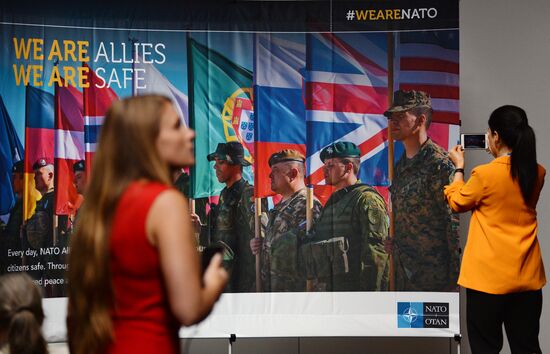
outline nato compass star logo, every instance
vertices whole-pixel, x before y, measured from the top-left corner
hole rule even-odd
[[[398,328],[423,328],[423,322],[422,318],[423,314],[423,303],[419,302],[398,302],[397,316],[398,318]]]
[[[416,320],[418,316],[418,313],[413,309],[415,308],[408,307],[402,314],[404,320],[410,324]]]

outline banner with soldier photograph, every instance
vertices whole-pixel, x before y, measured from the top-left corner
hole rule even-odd
[[[160,93],[171,99],[184,124],[195,130],[195,166],[174,172],[174,186],[191,200],[191,216],[196,230],[197,250],[205,255],[220,249],[231,278],[223,296],[210,318],[195,328],[182,330],[182,336],[339,336],[451,336],[459,332],[457,279],[459,262],[458,218],[447,208],[441,191],[455,171],[445,152],[459,141],[459,58],[458,1],[443,5],[430,0],[413,5],[398,0],[382,4],[375,2],[248,3],[218,6],[179,5],[146,13],[114,7],[106,17],[95,8],[87,18],[76,18],[66,9],[55,13],[14,7],[1,12],[0,26],[3,46],[0,56],[1,169],[0,192],[2,229],[0,253],[1,273],[27,272],[44,290],[50,338],[63,338],[67,264],[71,235],[77,222],[105,115],[111,103],[127,96]]]

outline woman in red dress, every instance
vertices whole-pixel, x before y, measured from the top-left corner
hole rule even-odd
[[[69,285],[68,332],[70,349],[72,354],[112,353],[179,353],[178,332],[180,325],[193,325],[206,317],[219,297],[227,280],[227,274],[221,265],[221,256],[215,256],[202,277],[186,199],[171,186],[172,170],[194,164],[193,144],[194,132],[181,124],[181,120],[170,101],[162,96],[151,95],[128,98],[113,104],[107,113],[94,159],[93,170],[83,206],[79,212],[79,220],[72,240],[69,267]]]

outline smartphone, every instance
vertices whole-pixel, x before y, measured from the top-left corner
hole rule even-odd
[[[488,143],[487,134],[485,133],[483,134],[461,134],[461,139],[460,143],[463,149],[488,149]]]
[[[214,255],[218,253],[223,254],[224,250],[224,248],[220,245],[211,245],[204,248],[201,254],[201,262],[202,272],[204,273]]]

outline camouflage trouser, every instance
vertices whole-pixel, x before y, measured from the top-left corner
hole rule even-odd
[[[447,268],[440,265],[439,267],[431,264],[404,263],[399,254],[394,257],[395,271],[395,291],[449,291],[450,285]]]

